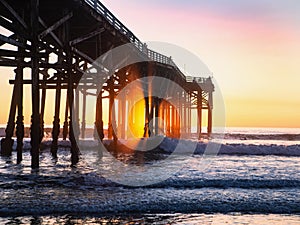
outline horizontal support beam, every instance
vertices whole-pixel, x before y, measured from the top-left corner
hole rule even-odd
[[[16,67],[20,66],[25,67],[30,67],[30,63],[23,62],[21,63],[14,60],[8,59],[0,58],[0,66],[9,67]]]
[[[62,81],[61,79],[60,81],[54,80],[39,80],[39,84],[42,85],[55,85],[59,83],[59,84],[63,84],[67,85],[68,84],[68,80]],[[78,85],[83,89],[87,89],[94,88],[96,89],[100,87],[99,86],[91,81],[87,80],[85,85],[83,81]],[[32,84],[32,80],[24,80],[23,79],[22,84]],[[119,89],[121,86],[122,85],[116,84],[113,85],[114,89]],[[9,80],[9,84],[15,84],[16,82],[16,80]],[[103,86],[103,89],[107,88],[109,86]],[[76,87],[78,84],[75,82],[74,81],[74,86],[76,83]]]
[[[53,69],[57,70],[62,69],[66,69],[69,67],[65,64],[57,63],[53,64],[47,63],[41,62],[43,63],[39,63],[39,66],[40,68]]]
[[[30,49],[30,46],[19,42],[12,38],[12,36],[8,37],[4,36],[5,35],[0,34],[0,41],[19,47],[27,49]]]
[[[26,67],[31,67],[31,62],[24,62],[20,63],[15,61],[16,60],[8,60],[10,59],[5,60],[4,58],[0,58],[0,66],[9,67],[15,67],[19,66]],[[43,63],[39,63],[39,68],[42,69],[52,69],[57,70],[66,69],[67,67],[66,65],[62,64],[53,64],[45,63],[41,62]]]
[[[78,85],[74,83],[73,85],[73,89],[79,88],[81,89],[94,90],[98,90],[99,87],[97,86],[90,86],[86,87],[85,85]],[[57,89],[57,85],[55,84],[46,84],[40,83],[39,86],[40,89]],[[67,83],[63,83],[62,85],[61,83],[60,89],[68,89],[68,85]],[[31,81],[30,83],[27,82],[25,83],[22,84],[31,84]],[[10,84],[13,83],[13,84],[16,82],[12,82],[10,79]],[[89,93],[89,95],[94,95],[91,93]]]
[[[32,57],[32,53],[30,52],[21,52],[9,50],[4,49],[0,49],[0,56],[11,57]],[[41,58],[45,58],[48,57],[48,54],[46,53],[40,53],[37,55]]]
[[[8,38],[15,39],[16,38],[16,34],[13,34],[8,37]],[[7,43],[1,40],[0,41],[0,46],[5,45],[3,44]]]
[[[43,85],[52,84],[59,84],[57,83],[64,84],[68,84],[68,82],[66,79],[65,81],[59,80],[61,81],[53,80],[39,80],[38,83]],[[32,80],[23,80],[23,82],[21,83],[26,84],[32,84]],[[9,84],[14,84],[17,82],[14,80],[9,80]]]
[[[82,89],[84,88],[90,90],[98,90],[98,87],[96,86],[87,88],[84,86],[79,85],[78,87],[78,85],[74,85],[73,88],[73,89],[82,88]],[[42,86],[41,84],[40,89],[51,89],[49,90],[57,89],[57,86],[55,85],[46,85]],[[64,89],[68,89],[68,85],[64,84],[59,88]],[[97,95],[93,93],[89,93],[88,91],[87,95],[93,96],[97,96]]]

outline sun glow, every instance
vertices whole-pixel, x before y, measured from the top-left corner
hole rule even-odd
[[[139,101],[137,101],[131,108],[129,105],[128,125],[128,129],[127,133],[129,137],[132,135],[134,139],[135,138],[141,138],[144,136],[145,118],[145,100],[143,99]]]
[[[121,138],[130,139],[139,139],[144,136],[145,118],[145,98],[143,89],[142,84],[140,80],[134,80],[123,88],[120,92],[116,99],[117,99],[118,103],[118,125],[121,129],[118,129],[118,134]],[[123,132],[123,137],[122,135]]]

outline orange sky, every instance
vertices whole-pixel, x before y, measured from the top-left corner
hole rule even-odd
[[[300,127],[300,16],[298,16],[300,9],[300,2],[291,0],[286,1],[272,0],[236,1],[230,0],[196,1],[171,0],[159,1],[133,0],[129,1],[105,0],[103,2],[115,15],[143,41],[163,41],[176,44],[192,52],[208,65],[220,87],[226,104],[226,126],[281,127]],[[8,84],[8,79],[13,77],[11,69],[0,69],[2,78],[0,89],[2,97],[0,111],[0,124],[6,124],[8,115],[8,108],[11,95],[11,89]],[[53,107],[48,107],[46,119],[46,123],[51,125],[53,118]],[[28,123],[29,121],[30,105],[26,104],[24,108]],[[30,98],[29,93],[25,93],[26,99]],[[88,122],[92,123],[93,117]]]
[[[300,2],[290,0],[286,1],[268,0],[241,1],[225,0],[201,1],[185,1],[181,0],[171,1],[161,1],[155,0],[151,2],[134,0],[129,3],[121,3],[115,0],[103,2],[143,40],[147,41],[158,40],[176,44],[194,53],[210,68],[220,87],[225,100],[226,108],[226,126],[282,127],[300,127],[300,18],[299,14]],[[123,10],[128,4],[127,10]]]

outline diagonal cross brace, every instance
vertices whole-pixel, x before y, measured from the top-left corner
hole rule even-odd
[[[59,38],[55,35],[56,34],[51,31],[50,34],[52,37],[57,43],[60,47],[63,47],[63,45]],[[43,20],[39,17],[39,21],[40,23],[43,27],[47,28],[47,26]]]
[[[65,16],[59,20],[51,26],[45,30],[41,33],[40,33],[38,37],[40,38],[38,39],[42,39],[50,33],[56,29],[68,20],[73,17],[73,12],[71,12],[69,13]]]

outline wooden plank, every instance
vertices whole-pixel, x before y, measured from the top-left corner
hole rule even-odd
[[[98,29],[88,34],[84,35],[69,42],[69,44],[72,45],[70,46],[75,45],[81,42],[89,39],[99,34],[100,34],[106,30],[103,28],[99,29]]]
[[[11,22],[3,17],[0,17],[0,25],[2,26],[13,33],[15,33],[19,36],[26,38],[24,39],[28,39],[30,38],[28,32],[22,27],[15,23]]]
[[[65,16],[59,20],[51,26],[41,33],[40,33],[38,37],[40,38],[38,39],[42,39],[50,33],[52,32],[67,21],[71,18],[73,17],[73,12],[71,12],[69,13]]]

